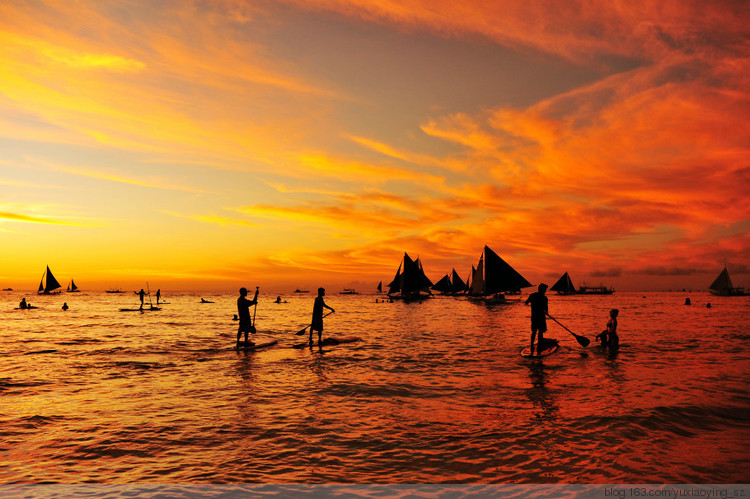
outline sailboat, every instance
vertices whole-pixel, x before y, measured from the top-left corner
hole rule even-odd
[[[469,292],[469,298],[487,303],[508,303],[505,294],[518,294],[522,288],[532,286],[529,282],[492,250],[486,245],[474,272]]]
[[[723,270],[708,289],[712,294],[720,296],[747,296],[749,293],[742,287],[734,287],[729,276],[726,265]]]
[[[413,260],[405,252],[403,259],[392,282],[388,285],[389,289],[388,293],[389,297],[409,301],[425,299],[431,296],[430,288],[434,285],[425,274],[419,259]]]
[[[569,295],[576,294],[576,289],[571,280],[567,271],[561,277],[550,289],[550,291],[555,291],[559,295]]]
[[[447,274],[438,281],[431,289],[438,291],[442,294],[447,295],[456,295],[465,292],[469,289],[454,269],[452,269],[452,274]]]
[[[61,293],[58,291],[57,293],[53,293],[53,291],[62,287],[50,271],[49,266],[47,266],[40,283],[37,293],[40,294],[56,294]]]
[[[380,281],[377,287],[377,291],[378,293],[382,293],[382,281]]]
[[[73,281],[73,279],[71,279],[71,281],[66,290],[66,292],[80,292],[80,291]]]
[[[453,268],[452,272],[451,285],[451,294],[457,294],[467,292],[469,289],[468,285],[461,279],[457,272]]]

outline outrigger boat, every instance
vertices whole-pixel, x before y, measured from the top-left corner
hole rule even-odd
[[[608,288],[604,285],[596,286],[591,287],[584,284],[578,288],[577,294],[584,294],[605,295],[612,294],[615,292],[614,288]]]
[[[750,293],[742,287],[734,287],[729,276],[726,266],[709,288],[710,293],[719,296],[746,296]]]
[[[412,260],[405,252],[402,262],[399,266],[396,275],[393,280],[389,285],[388,297],[395,299],[400,299],[404,301],[419,301],[432,297],[430,289],[433,285],[429,278],[425,275],[420,259]]]
[[[37,293],[46,295],[53,294],[59,294],[61,291],[52,292],[62,287],[50,271],[49,266],[47,266],[40,283]]]
[[[561,277],[550,289],[550,291],[555,291],[559,295],[572,295],[577,293],[575,286],[573,284],[568,272],[565,272]]]
[[[502,304],[511,302],[506,298],[506,294],[520,294],[521,288],[532,286],[529,282],[492,250],[486,245],[475,270],[474,268],[468,296],[470,300],[482,302],[488,304]]]
[[[453,296],[467,292],[469,288],[460,277],[454,268],[451,275],[447,274],[431,287],[432,289],[446,295],[453,295]]]

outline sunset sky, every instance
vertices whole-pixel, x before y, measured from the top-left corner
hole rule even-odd
[[[750,3],[743,1],[569,2],[401,0],[207,1],[81,1],[0,2],[0,287],[34,289],[48,264],[61,282],[74,278],[82,289],[140,286],[146,281],[163,289],[235,289],[239,283],[273,289],[356,286],[362,291],[392,278],[404,252],[420,259],[433,282],[455,267],[464,280],[486,243],[532,283],[552,283],[567,270],[576,284],[604,284],[621,289],[707,288],[726,263],[736,285],[750,285]]]

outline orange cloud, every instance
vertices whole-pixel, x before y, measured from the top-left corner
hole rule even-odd
[[[644,2],[625,6],[617,0],[599,1],[595,5],[580,0],[562,3],[552,1],[538,2],[520,2],[513,0],[460,2],[442,0],[286,0],[304,9],[331,11],[344,15],[395,26],[408,31],[427,31],[448,37],[481,36],[500,44],[513,47],[529,47],[542,51],[561,55],[575,61],[587,61],[596,56],[623,56],[654,60],[676,51],[697,54],[708,54],[720,47],[742,47],[750,24],[750,14],[741,2],[711,2],[672,0],[656,3]]]

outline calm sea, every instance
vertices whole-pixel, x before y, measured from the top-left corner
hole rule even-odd
[[[548,336],[560,339],[562,349],[543,360],[526,360],[518,354],[529,338],[529,309],[521,303],[489,307],[454,298],[436,298],[420,303],[377,303],[374,295],[328,295],[327,301],[337,312],[325,319],[326,335],[362,337],[359,343],[326,347],[323,352],[291,348],[296,332],[309,322],[313,295],[287,295],[283,305],[262,294],[257,309],[258,339],[276,338],[279,345],[257,352],[234,352],[236,295],[168,294],[162,311],[121,313],[118,308],[137,306],[134,294],[79,293],[45,297],[25,295],[39,310],[16,310],[22,293],[3,292],[0,301],[0,483],[240,483],[747,483],[750,479],[750,299],[714,297],[703,293],[618,293],[608,296],[550,297],[550,314],[571,330],[591,339],[606,326],[609,309],[618,307],[621,350],[614,358],[594,347],[581,348],[570,334],[550,320]],[[71,310],[59,310],[65,300]],[[215,303],[200,304],[201,296]]]

